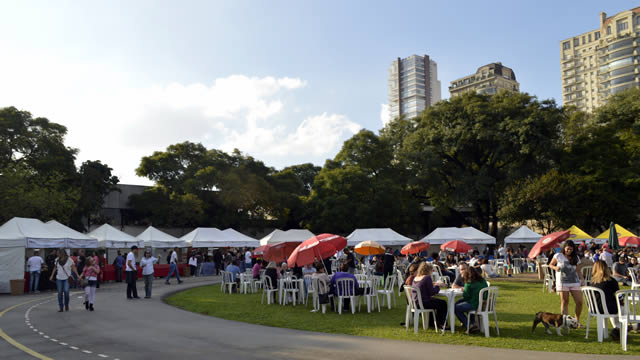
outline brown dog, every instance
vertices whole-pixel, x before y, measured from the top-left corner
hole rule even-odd
[[[533,334],[537,325],[542,322],[545,327],[547,333],[552,334],[549,326],[554,326],[556,330],[558,336],[562,336],[561,329],[563,328],[567,329],[567,334],[569,329],[576,329],[582,327],[582,326],[577,319],[571,316],[544,312],[538,312],[535,316],[533,323],[532,330]]]

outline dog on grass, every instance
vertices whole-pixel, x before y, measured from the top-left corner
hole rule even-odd
[[[551,326],[555,327],[558,336],[562,336],[562,329],[567,329],[567,334],[569,329],[575,329],[583,327],[578,321],[577,319],[571,316],[544,312],[537,312],[533,322],[532,331],[533,334],[537,325],[542,322],[545,327],[547,333],[552,334],[550,328]]]

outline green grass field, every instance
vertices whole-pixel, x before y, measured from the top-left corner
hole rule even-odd
[[[286,306],[261,304],[261,294],[222,294],[219,285],[207,286],[190,289],[173,295],[165,299],[166,303],[194,312],[214,316],[226,319],[271,326],[321,332],[435,343],[467,345],[533,350],[599,354],[619,354],[640,355],[640,334],[630,333],[627,353],[623,352],[620,343],[606,338],[603,343],[598,343],[596,337],[595,318],[592,319],[589,340],[585,339],[585,329],[572,330],[570,334],[560,337],[546,334],[543,325],[539,324],[534,334],[530,333],[535,312],[542,311],[560,313],[560,300],[557,294],[542,293],[541,283],[511,281],[492,281],[492,285],[501,288],[497,305],[500,336],[496,336],[494,328],[489,339],[485,338],[483,334],[465,335],[458,322],[455,335],[448,332],[443,336],[433,331],[433,327],[426,331],[421,328],[416,336],[411,327],[409,331],[399,324],[404,321],[406,300],[403,296],[397,298],[396,306],[390,310],[385,307],[381,312],[367,313],[365,303],[361,304],[363,312],[336,314],[328,310],[326,314],[310,312],[311,306]],[[586,308],[581,316],[581,323],[586,326]],[[569,312],[573,312],[574,306],[572,301]]]

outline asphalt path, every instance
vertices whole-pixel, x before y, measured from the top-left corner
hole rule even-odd
[[[161,279],[155,281],[152,299],[126,300],[124,283],[103,284],[97,293],[95,311],[85,311],[79,292],[72,292],[70,312],[57,313],[57,296],[53,293],[19,296],[0,296],[0,337],[0,358],[4,360],[41,358],[39,359],[169,359],[173,360],[194,359],[433,359],[447,360],[451,359],[536,360],[555,358],[566,360],[579,359],[629,359],[634,357],[541,352],[436,344],[328,334],[269,327],[243,323],[192,313],[168,305],[161,300],[166,295],[189,288],[214,283],[218,278],[204,277],[200,278],[186,278],[184,284],[165,285]],[[144,296],[143,283],[138,281],[138,295]],[[410,330],[406,336],[414,336]]]

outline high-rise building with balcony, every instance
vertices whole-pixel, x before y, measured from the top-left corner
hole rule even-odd
[[[450,83],[449,90],[451,97],[458,96],[466,92],[473,91],[478,93],[492,95],[503,89],[512,92],[519,92],[519,84],[516,80],[515,72],[509,67],[503,66],[501,62],[498,62],[485,65],[477,69],[476,73],[455,80]]]
[[[600,28],[560,41],[561,70],[563,105],[573,105],[584,111],[591,112],[597,107],[605,103],[607,98],[613,94],[632,87],[640,86],[638,73],[640,69],[640,6],[609,17],[604,12],[600,12]]]
[[[391,120],[404,114],[407,118],[411,118],[419,116],[423,110],[441,100],[441,85],[437,75],[437,63],[430,59],[428,55],[421,56],[413,55],[403,59],[399,58],[393,62],[388,72],[389,98],[389,109]]]

